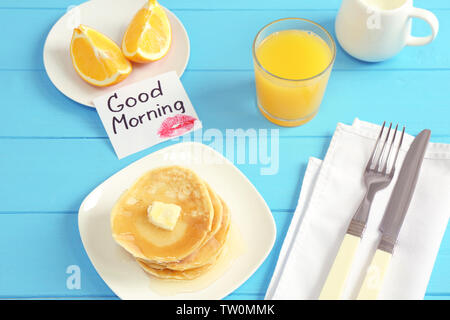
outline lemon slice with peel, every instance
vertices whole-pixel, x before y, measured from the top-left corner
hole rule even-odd
[[[123,38],[122,45],[122,50],[124,54],[129,60],[140,63],[145,63],[158,60],[164,57],[170,49],[172,38],[171,26],[168,18],[162,6],[160,6],[156,0],[148,0],[148,2],[138,11],[129,25]]]
[[[99,32],[87,26],[81,25],[74,29],[70,49],[73,66],[82,79],[93,85],[101,87],[109,86],[117,83],[125,79],[132,72],[132,65],[125,57],[117,44],[106,36]]]

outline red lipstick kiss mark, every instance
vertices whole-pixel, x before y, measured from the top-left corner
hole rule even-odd
[[[175,115],[177,116],[170,117],[163,121],[158,131],[158,135],[162,138],[169,138],[182,135],[186,133],[194,128],[194,124],[197,119],[193,117],[186,115]]]

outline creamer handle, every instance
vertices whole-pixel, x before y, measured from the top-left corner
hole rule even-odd
[[[422,46],[431,43],[436,37],[438,33],[439,29],[439,22],[436,16],[431,12],[427,10],[418,8],[412,8],[410,12],[409,16],[413,18],[418,18],[423,20],[427,22],[431,28],[432,34],[428,36],[422,37],[417,37],[410,35],[407,40],[406,44],[410,46]]]

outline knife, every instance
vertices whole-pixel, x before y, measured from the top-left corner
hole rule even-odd
[[[431,130],[423,130],[414,140],[407,153],[404,160],[396,183],[387,206],[379,229],[382,235],[381,241],[379,243],[370,266],[368,268],[357,298],[359,300],[376,300],[380,290],[392,255],[405,217],[409,207],[419,175],[425,153],[431,134]]]

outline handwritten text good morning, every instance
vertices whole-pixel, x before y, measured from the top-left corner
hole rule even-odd
[[[93,101],[95,105],[115,151],[119,158],[121,158],[171,138],[179,136],[201,127],[200,121],[184,89],[175,72],[170,72],[116,90]]]

